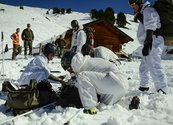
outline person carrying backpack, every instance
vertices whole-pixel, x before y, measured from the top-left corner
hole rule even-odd
[[[154,82],[157,92],[161,92],[160,91],[165,94],[169,93],[168,92],[168,87],[166,77],[164,73],[163,69],[161,65],[161,58],[162,52],[164,48],[164,40],[162,35],[157,33],[156,30],[160,28],[161,28],[160,18],[156,10],[152,7],[151,6],[149,2],[145,2],[145,4],[143,0],[129,0],[129,4],[132,9],[136,12],[137,12],[136,16],[140,22],[139,23],[137,34],[138,39],[141,44],[143,44],[142,55],[143,55],[139,69],[141,81],[140,80],[140,85],[139,90],[142,91],[148,91],[149,89],[149,78],[148,74],[150,73]]]
[[[17,28],[15,33],[13,33],[10,37],[13,41],[13,47],[12,60],[15,60],[17,55],[21,52],[21,49],[19,40],[19,36],[20,28]]]
[[[76,75],[75,85],[78,89],[82,105],[84,109],[83,112],[89,114],[96,114],[97,112],[97,108],[100,109],[104,105],[110,105],[114,104],[119,100],[126,94],[128,87],[128,83],[126,78],[124,74],[112,63],[104,59],[100,58],[92,58],[89,56],[83,56],[79,51],[77,54],[71,51],[67,51],[63,56],[61,60],[61,66],[62,66],[64,70],[68,70],[71,73],[75,73]],[[97,94],[99,94],[100,95],[99,100]]]
[[[82,46],[86,43],[86,38],[87,40],[86,34],[82,28],[81,26],[80,28],[78,21],[76,20],[72,20],[71,22],[71,26],[73,30],[72,38],[70,50],[74,52],[81,52],[81,50]]]

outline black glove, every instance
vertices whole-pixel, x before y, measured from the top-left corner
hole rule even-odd
[[[143,57],[144,56],[148,56],[150,51],[151,51],[152,47],[152,40],[153,42],[152,38],[153,34],[153,30],[147,30],[146,33],[146,40],[144,42],[144,46],[142,50]]]
[[[150,47],[148,44],[144,44],[144,46],[142,50],[143,57],[144,56],[148,56],[149,55]]]
[[[143,24],[143,14],[142,14],[139,12],[135,15],[138,20]]]

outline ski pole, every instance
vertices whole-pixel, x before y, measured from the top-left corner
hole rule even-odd
[[[63,125],[69,125],[71,120],[72,120],[77,116],[79,115],[82,110],[79,110],[76,114],[72,115]]]
[[[1,36],[2,48],[2,64],[1,71],[2,75],[1,73],[2,79],[3,81],[4,79],[4,75],[5,77],[4,70],[4,55],[3,48],[4,40],[4,36],[3,32],[1,32]]]
[[[51,103],[46,105],[35,109],[33,110],[31,110],[27,112],[16,116],[10,119],[8,119],[4,121],[0,122],[0,125],[4,124],[5,123],[9,122],[22,117],[25,116],[26,116],[35,112],[39,111],[39,109],[43,108],[43,109],[47,107],[55,104],[57,102],[53,102]]]

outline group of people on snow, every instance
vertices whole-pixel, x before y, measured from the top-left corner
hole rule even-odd
[[[75,86],[78,90],[81,102],[84,109],[84,113],[93,114],[97,114],[97,108],[103,105],[112,105],[122,98],[127,93],[128,89],[128,83],[126,75],[120,70],[119,65],[121,64],[116,55],[110,50],[104,47],[99,47],[93,48],[89,45],[86,44],[86,34],[79,25],[78,20],[72,20],[71,25],[73,32],[70,50],[66,52],[62,55],[61,61],[61,65],[63,69],[67,71],[71,74],[75,74],[75,78],[73,80]],[[146,2],[145,4],[143,0],[129,0],[129,4],[139,15],[139,21],[142,17],[141,23],[140,21],[137,35],[140,43],[144,45],[142,52],[143,55],[139,69],[141,81],[138,89],[141,91],[149,91],[149,72],[153,79],[155,86],[157,92],[161,92],[164,94],[168,94],[168,86],[166,81],[166,77],[163,71],[161,64],[161,54],[163,50],[164,44],[164,38],[160,35],[155,35],[154,31],[161,26],[159,16],[154,8],[150,8],[150,3]],[[31,79],[36,79],[38,83],[42,80],[47,79],[55,80],[59,82],[63,85],[67,84],[71,79],[67,80],[64,80],[65,76],[54,76],[48,68],[49,61],[53,59],[56,52],[56,49],[54,45],[50,43],[48,43],[44,46],[43,53],[33,59],[27,66],[25,70],[22,74],[19,80],[19,84],[28,84]],[[27,39],[30,41],[34,39]],[[143,15],[141,18],[141,13]]]
[[[25,58],[27,58],[27,50],[29,46],[29,53],[28,55],[32,55],[32,49],[34,37],[34,34],[32,30],[31,29],[31,25],[29,24],[27,24],[27,28],[22,31],[21,37],[24,43],[24,52]],[[20,53],[21,53],[20,38],[19,34],[20,30],[20,28],[17,28],[15,33],[12,34],[10,38],[13,40],[13,47],[12,60],[15,60],[17,55]]]

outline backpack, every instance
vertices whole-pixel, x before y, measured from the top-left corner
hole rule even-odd
[[[58,97],[56,103],[56,105],[60,105],[62,107],[70,107],[83,108],[83,107],[80,97],[78,90],[78,88],[72,83],[70,84],[65,85],[61,87],[60,86]],[[98,102],[100,101],[100,96],[101,95],[97,94]]]
[[[155,9],[159,15],[160,17],[161,28],[156,30],[155,32],[154,30],[154,34],[157,35],[161,35],[163,36],[165,41],[165,45],[169,45],[173,40],[173,29],[172,31],[173,27],[173,0],[158,0],[153,4],[155,5],[149,6],[154,8],[155,8]],[[137,17],[142,24],[143,22],[143,15],[141,14],[139,15],[137,16],[139,17]],[[148,7],[147,5],[146,7]]]
[[[21,89],[16,89],[9,81],[5,81],[2,85],[2,91],[7,92],[8,92],[7,99],[5,105],[6,105],[10,108],[5,112],[12,111],[14,115],[21,114],[30,110],[37,107],[39,104],[39,99],[38,101],[39,96],[39,92],[36,88],[36,81],[34,80],[33,79],[27,87],[27,85],[20,88]]]
[[[156,10],[158,13],[160,17],[161,27],[159,30],[159,31],[163,36],[166,40],[172,39],[173,41],[173,0],[157,0],[153,6]]]
[[[12,111],[14,116],[20,114],[24,113],[32,109],[34,109],[41,106],[48,104],[55,101],[57,97],[56,98],[56,93],[52,90],[52,86],[51,85],[48,81],[44,80],[37,84],[36,80],[31,80],[29,85],[24,85],[20,87],[22,88],[16,89],[9,81],[5,81],[2,85],[2,91],[7,92],[8,92],[7,101],[6,99],[6,104],[9,108],[6,112]]]
[[[60,87],[59,91],[59,95],[56,102],[56,105],[59,105],[63,107],[70,107],[83,108],[80,98],[78,90],[74,85],[65,85],[61,87]]]
[[[93,42],[94,36],[93,32],[94,34],[94,29],[90,27],[86,27],[83,29],[86,34],[87,38],[86,40],[86,44],[88,44],[92,46],[94,41]]]

